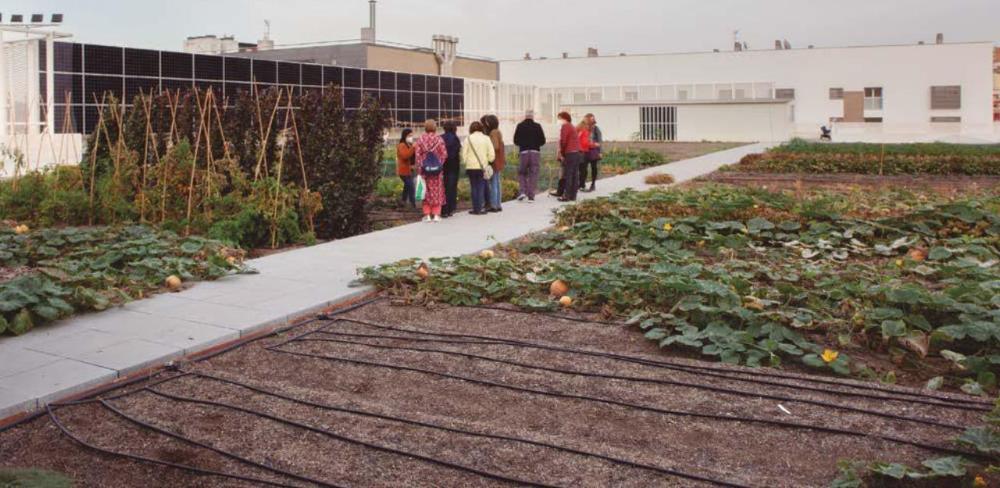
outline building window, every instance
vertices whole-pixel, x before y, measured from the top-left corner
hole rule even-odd
[[[961,86],[933,86],[931,89],[931,109],[936,110],[956,110],[961,109]]]
[[[961,116],[935,116],[931,118],[931,123],[961,123]]]
[[[883,110],[883,91],[882,87],[869,87],[864,89],[865,98],[864,99],[864,110]]]
[[[674,141],[676,138],[677,126],[677,109],[673,106],[644,106],[640,108],[640,126],[639,137],[641,141]]]
[[[844,96],[844,88],[829,88],[829,100],[842,100]]]
[[[682,101],[687,100],[688,100],[689,96],[689,94],[688,90],[681,89],[683,90],[677,90],[677,99]]]
[[[733,98],[733,91],[729,89],[720,89],[719,92],[718,99],[721,100],[732,100]]]
[[[865,123],[881,123],[883,122],[883,118],[881,117],[865,117],[864,120]]]
[[[786,89],[775,89],[775,98],[779,100],[795,100],[795,89],[784,88]]]
[[[624,90],[624,101],[639,101],[639,92],[637,88],[630,87],[626,87]]]

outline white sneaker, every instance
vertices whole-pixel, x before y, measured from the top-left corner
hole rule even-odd
[[[518,201],[524,201],[527,197],[526,195],[522,193],[517,198]]]
[[[432,221],[431,217],[429,215],[425,215],[422,220],[422,222],[426,223]]]
[[[437,215],[436,215],[432,217],[432,222],[441,222],[441,217]]]

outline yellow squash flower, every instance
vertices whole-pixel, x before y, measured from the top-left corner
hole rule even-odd
[[[977,475],[974,479],[973,483],[973,487],[976,488],[987,488],[987,484],[985,480],[981,475]]]
[[[829,349],[825,349],[821,356],[825,363],[831,363],[835,361],[839,356],[839,352]]]
[[[668,231],[668,232],[672,230],[672,225],[669,223],[665,223],[663,227],[663,230]]]

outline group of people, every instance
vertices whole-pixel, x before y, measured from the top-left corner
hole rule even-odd
[[[411,129],[403,129],[397,148],[397,174],[403,182],[401,202],[416,208],[418,177],[422,185],[423,222],[436,222],[454,215],[458,208],[457,195],[460,172],[463,167],[470,184],[473,215],[484,215],[502,211],[502,173],[506,165],[505,144],[497,116],[487,115],[469,125],[469,134],[463,143],[457,135],[458,124],[450,120],[442,123],[443,133],[439,135],[437,121],[426,120],[421,136],[416,137]],[[595,191],[603,138],[593,115],[589,114],[574,128],[570,114],[563,112],[558,115],[561,125],[557,158],[561,165],[562,171],[557,190],[550,194],[562,201],[575,201],[579,191]],[[534,113],[529,110],[515,131],[513,143],[518,146],[520,163],[518,170],[519,193],[516,200],[530,203],[535,201],[541,164],[541,151],[547,140],[541,125],[534,121]],[[589,190],[586,185],[588,167],[592,178]]]

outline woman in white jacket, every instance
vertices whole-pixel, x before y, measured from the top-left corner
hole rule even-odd
[[[477,121],[470,124],[469,135],[461,151],[461,159],[470,182],[473,209],[470,214],[477,215],[484,215],[488,213],[483,209],[486,204],[485,200],[487,180],[484,174],[489,167],[492,171],[490,164],[497,158],[492,141],[484,132],[484,126]]]

